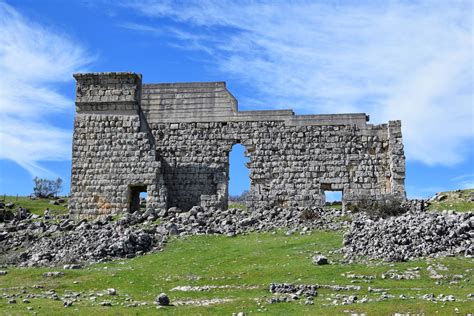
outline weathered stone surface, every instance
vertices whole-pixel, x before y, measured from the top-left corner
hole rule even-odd
[[[96,262],[118,258],[131,257],[160,248],[164,236],[156,231],[156,225],[141,225],[148,218],[137,212],[130,215],[128,219],[113,222],[108,218],[97,220],[91,223],[84,220],[78,222],[68,221],[68,229],[50,233],[51,227],[56,226],[57,218],[49,220],[35,221],[28,219],[0,224],[0,235],[4,236],[0,241],[0,263],[14,264],[22,266],[55,266],[63,263],[63,269],[74,269],[81,268],[80,262]],[[37,226],[43,227],[41,231],[35,228]],[[15,250],[22,248],[26,249],[21,252]]]
[[[328,264],[328,260],[325,256],[321,255],[315,255],[317,256],[313,256],[312,260],[314,264],[319,265],[324,265]]]
[[[275,294],[296,294],[301,296],[302,295],[308,297],[313,297],[317,296],[317,291],[318,285],[297,285],[284,283],[280,284],[276,283],[271,283],[269,289],[270,293]]]
[[[239,143],[244,145],[250,158],[250,208],[303,207],[324,206],[324,191],[343,191],[343,203],[356,203],[362,195],[376,201],[389,194],[405,200],[405,164],[400,121],[391,121],[387,124],[376,125],[366,124],[366,114],[310,115],[296,115],[290,110],[266,111],[238,111],[237,102],[226,88],[224,82],[208,83],[141,84],[141,75],[130,73],[75,74],[77,82],[76,104],[77,108],[74,126],[70,212],[79,217],[113,214],[135,210],[139,207],[138,192],[147,191],[146,209],[167,209],[173,206],[187,212],[194,206],[227,208],[229,172],[228,154],[233,145]]]
[[[159,221],[153,222],[149,219],[159,218],[157,212],[152,211],[128,213],[115,220],[110,217],[98,218],[89,222],[85,219],[75,222],[63,219],[63,222],[69,222],[67,230],[52,229],[62,217],[52,217],[48,219],[34,220],[30,218],[19,220],[14,219],[6,223],[0,223],[0,264],[6,263],[22,266],[53,266],[62,265],[62,269],[75,269],[83,267],[78,263],[87,263],[104,261],[116,258],[128,258],[148,252],[161,249],[168,236],[176,235],[213,234],[224,234],[230,236],[251,231],[271,231],[277,228],[289,228],[289,235],[298,232],[302,234],[308,233],[313,229],[337,230],[346,227],[352,213],[339,210],[325,210],[314,208],[310,211],[317,216],[307,219],[300,215],[306,210],[302,208],[282,209],[262,209],[252,210],[230,209],[223,211],[213,208],[205,208],[197,206],[186,212],[177,209],[165,211]],[[26,249],[20,253],[17,249]]]
[[[282,228],[287,229],[287,234],[306,234],[318,229],[327,230],[348,230],[344,240],[345,246],[342,250],[348,260],[356,259],[360,256],[379,258],[389,260],[407,260],[422,256],[454,255],[459,254],[470,256],[474,254],[472,239],[474,235],[474,213],[457,213],[450,211],[439,213],[409,212],[399,216],[376,220],[364,214],[341,210],[327,210],[316,208],[261,208],[250,210],[233,209],[221,210],[196,206],[185,212],[177,209],[164,211],[159,218],[157,212],[152,210],[124,214],[121,218],[113,220],[111,216],[96,219],[90,222],[84,219],[78,222],[71,222],[72,227],[67,230],[60,230],[50,233],[52,227],[57,227],[61,217],[53,217],[49,220],[28,218],[21,220],[12,219],[10,222],[0,223],[0,264],[14,264],[20,266],[53,266],[62,265],[63,269],[73,269],[81,267],[80,263],[100,262],[117,258],[127,258],[162,249],[169,236],[179,235],[221,234],[231,236],[248,232],[272,231]],[[160,221],[149,221],[156,217]]]
[[[59,271],[54,271],[50,272],[47,272],[43,273],[43,277],[59,277],[64,276],[64,273]]]
[[[349,230],[344,237],[344,250],[347,259],[353,259],[361,256],[382,259],[390,261],[402,261],[424,256],[457,255],[474,256],[474,245],[472,241],[474,237],[474,212],[458,213],[451,211],[443,211],[442,213],[434,212],[409,212],[397,217],[375,220],[362,216],[354,220]]]

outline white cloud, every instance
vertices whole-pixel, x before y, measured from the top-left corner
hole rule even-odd
[[[64,35],[60,35],[33,22],[20,15],[14,8],[0,1],[0,111],[2,118],[0,125],[0,159],[8,159],[16,162],[35,176],[53,176],[55,173],[41,166],[41,161],[62,161],[71,159],[71,131],[54,126],[49,119],[51,113],[74,112],[74,103],[56,90],[51,86],[72,80],[72,74],[91,61],[82,48]]]
[[[473,95],[473,33],[472,18],[473,6],[470,1],[395,1],[385,2],[373,1],[333,4],[326,2],[297,2],[276,4],[268,2],[212,1],[187,2],[181,5],[172,2],[149,1],[126,4],[141,14],[160,22],[160,18],[172,18],[181,29],[174,37],[190,48],[201,49],[212,56],[217,67],[227,79],[238,79],[256,89],[260,107],[293,108],[302,113],[368,112],[375,124],[401,118],[408,159],[431,165],[453,165],[466,159],[473,142],[474,130]],[[241,103],[253,102],[253,99],[240,99]],[[142,26],[140,31],[146,31],[146,26]]]

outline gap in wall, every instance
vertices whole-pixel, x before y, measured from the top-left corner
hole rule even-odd
[[[139,199],[140,197],[140,211],[146,211],[146,209],[148,193],[146,191],[144,192],[140,192]]]
[[[325,197],[325,201],[326,201],[325,205],[328,206],[338,208],[342,207],[342,191],[334,191],[326,190],[325,192],[324,190]]]
[[[244,145],[240,144],[234,144],[229,154],[229,185],[228,189],[229,195],[229,199],[230,203],[235,202],[243,202],[244,199],[250,188],[250,172],[246,164],[250,161],[249,157],[246,157],[245,154],[246,149]]]
[[[129,188],[129,211],[133,213],[133,212],[142,210],[141,209],[141,199],[142,195],[146,199],[146,195],[141,194],[146,194],[147,190],[147,189],[146,185],[130,185]],[[143,208],[146,208],[146,202],[144,203],[145,207]]]

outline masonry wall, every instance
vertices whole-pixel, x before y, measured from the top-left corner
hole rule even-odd
[[[166,191],[161,173],[161,161],[157,159],[153,141],[150,132],[140,117],[138,100],[141,83],[141,77],[134,74],[112,73],[99,75],[93,74],[75,76],[78,81],[76,106],[77,105],[74,127],[71,186],[70,211],[73,215],[88,216],[103,215],[129,211],[133,186],[141,186],[146,188],[150,207],[166,207]]]
[[[343,191],[343,203],[356,203],[361,199],[380,200],[389,195],[405,200],[404,180],[405,170],[400,121],[391,121],[387,124],[375,125],[367,124],[366,114],[316,115],[297,116],[290,110],[268,111],[238,111],[236,99],[226,90],[225,83],[190,83],[141,85],[141,76],[127,73],[77,75],[78,87],[77,109],[73,145],[73,158],[71,212],[78,214],[104,214],[129,211],[131,185],[146,185],[148,192],[148,207],[178,207],[186,210],[195,205],[225,209],[228,201],[229,153],[233,145],[239,143],[245,145],[249,158],[251,207],[298,206],[324,205],[324,191]],[[107,96],[117,96],[110,100]]]
[[[404,173],[404,165],[399,165],[401,157],[390,159],[395,149],[391,148],[390,141],[398,145],[399,138],[389,139],[387,124],[368,126],[363,130],[354,125],[288,126],[283,122],[274,121],[254,122],[240,122],[180,123],[178,127],[171,128],[172,123],[152,125],[152,129],[157,138],[157,146],[162,154],[163,160],[169,168],[167,172],[168,201],[171,205],[186,209],[201,202],[200,194],[207,195],[213,191],[222,196],[216,196],[215,201],[227,202],[228,163],[228,154],[233,144],[240,143],[246,147],[250,161],[251,194],[253,207],[276,206],[306,206],[321,205],[325,202],[324,191],[343,191],[343,198],[345,203],[356,202],[362,197],[378,201],[387,195],[395,195],[403,200],[405,194],[403,186],[400,181]],[[398,122],[393,122],[395,130]]]

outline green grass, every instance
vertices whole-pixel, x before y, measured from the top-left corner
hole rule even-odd
[[[288,237],[282,232],[241,235],[233,238],[221,236],[196,236],[173,239],[162,252],[150,254],[132,259],[92,265],[80,270],[64,270],[65,277],[51,279],[42,277],[43,272],[62,270],[58,268],[21,268],[7,267],[8,274],[0,277],[0,294],[17,294],[23,287],[25,291],[15,304],[7,304],[7,299],[0,298],[0,314],[30,314],[26,306],[32,306],[37,313],[50,315],[76,314],[81,315],[101,314],[108,315],[141,314],[204,315],[230,315],[234,312],[244,311],[251,314],[292,315],[312,315],[345,314],[349,311],[371,315],[386,315],[405,312],[444,315],[451,315],[457,307],[462,315],[474,311],[472,301],[466,301],[467,294],[474,292],[473,260],[459,257],[421,260],[403,263],[387,263],[376,261],[348,264],[340,263],[341,256],[330,252],[339,248],[342,243],[342,232],[316,232],[309,235],[294,234]],[[319,284],[360,285],[361,291],[336,291],[321,288],[313,305],[304,305],[302,299],[288,303],[268,304],[268,299],[272,296],[267,290],[271,282],[284,282],[302,284]],[[357,295],[359,299],[363,297],[376,298],[381,295],[367,291],[369,286],[373,288],[383,288],[396,297],[383,301],[334,307],[330,303],[336,294]],[[174,302],[181,300],[202,300],[216,298],[228,298],[229,302],[207,306],[171,306],[158,311],[152,301],[161,292],[167,293]],[[20,205],[41,216],[47,207],[55,213],[67,213],[65,206],[49,205],[49,199],[31,200],[27,197],[6,196],[6,201],[15,203],[14,210]],[[21,303],[28,293],[39,294],[53,288],[60,296],[75,291],[82,291],[80,300],[66,310],[61,302],[48,299],[30,298],[31,304]],[[453,205],[445,208],[461,211],[472,209],[472,202],[465,202],[470,190],[464,190],[460,194],[455,192],[436,206]],[[416,266],[420,268],[420,279],[412,280],[381,279],[381,275],[391,269],[403,271]],[[401,300],[397,297],[401,294],[418,297],[427,293],[455,295],[457,302],[435,303],[420,299]],[[186,286],[213,285],[249,286],[253,288],[218,289],[202,292],[187,292],[171,291],[175,286]],[[447,277],[439,284],[429,277],[427,266],[439,263],[445,265],[449,270],[438,272]],[[342,274],[347,272],[377,277],[369,283],[354,283]],[[310,261],[315,252],[320,252],[329,257],[331,265],[315,266]],[[88,293],[104,292],[109,287],[117,288],[118,295],[98,297],[95,303],[89,299]],[[148,304],[136,307],[124,307],[127,298]],[[109,307],[97,306],[103,300],[110,300],[114,306]],[[449,284],[459,274],[464,276],[457,284]],[[245,209],[244,205],[231,203],[229,207]],[[44,289],[31,288],[35,284],[43,285]]]
[[[228,204],[228,208],[234,208],[244,210],[248,209],[247,208],[247,206],[241,203],[235,202],[231,202]]]
[[[285,235],[283,231],[276,233],[254,233],[231,238],[222,236],[195,236],[186,238],[174,239],[165,247],[164,251],[131,259],[91,265],[81,270],[64,270],[66,276],[59,278],[43,278],[41,273],[59,269],[33,268],[8,268],[8,274],[0,277],[0,287],[4,293],[18,293],[23,286],[27,293],[38,293],[53,289],[61,296],[72,291],[82,291],[81,300],[68,309],[62,308],[62,302],[45,299],[30,299],[31,304],[23,304],[21,298],[17,298],[17,304],[8,305],[6,299],[0,299],[0,308],[3,314],[27,314],[26,306],[31,306],[40,313],[50,315],[74,314],[83,315],[96,315],[153,314],[157,313],[153,300],[161,292],[167,293],[172,301],[195,299],[228,298],[230,302],[208,306],[172,306],[160,310],[160,314],[185,315],[230,315],[234,312],[244,311],[251,314],[265,313],[272,315],[313,315],[344,314],[343,311],[365,312],[369,315],[387,315],[397,312],[407,312],[443,315],[452,313],[457,307],[462,315],[473,311],[472,302],[434,303],[419,299],[405,300],[393,298],[386,301],[334,307],[325,305],[332,301],[331,295],[341,294],[376,297],[381,295],[368,292],[368,287],[387,289],[388,293],[397,296],[401,294],[417,296],[421,294],[450,294],[465,301],[467,293],[474,293],[473,260],[464,258],[445,258],[392,264],[375,261],[364,264],[338,264],[339,256],[329,253],[341,246],[342,232],[314,232],[310,235]],[[320,289],[313,305],[304,305],[302,300],[287,303],[267,304],[268,299],[272,296],[268,291],[270,282],[286,282],[302,284],[318,284],[361,285],[361,291],[343,291],[337,292],[327,289]],[[416,280],[402,280],[382,279],[380,275],[391,269],[405,270],[416,266],[420,267],[421,278]],[[226,285],[256,287],[249,289],[230,288],[199,292],[187,292],[171,291],[175,286]],[[86,293],[104,291],[110,287],[117,289],[118,295],[98,297],[98,301],[109,300],[114,305],[110,307],[96,306]],[[439,272],[447,277],[439,285],[428,277],[427,265],[441,262],[448,270]],[[361,275],[373,275],[377,278],[370,283],[353,283],[342,273],[351,272]],[[315,266],[310,261],[316,250],[328,256],[331,264],[323,266]],[[148,305],[138,307],[125,307],[121,305],[127,297]],[[448,284],[455,274],[461,274],[465,277],[456,284]],[[44,289],[33,289],[34,284],[44,285]]]
[[[342,204],[338,204],[340,205],[336,205],[326,206],[323,208],[327,209],[334,209],[341,210],[342,208]]]
[[[39,215],[44,215],[44,211],[47,207],[52,211],[52,215],[67,214],[68,210],[64,205],[68,204],[67,203],[67,198],[64,198],[66,202],[59,205],[50,205],[49,203],[50,199],[31,199],[30,197],[20,196],[16,196],[0,195],[0,200],[2,200],[6,203],[10,203],[10,202],[15,204],[12,210],[16,210],[18,207],[22,207],[28,209],[31,213]]]
[[[470,198],[474,193],[474,189],[466,189],[464,190],[441,192],[441,194],[444,194],[448,197],[444,200],[439,202],[431,202],[428,208],[430,210],[435,210],[439,211],[446,210],[454,210],[460,212],[474,211],[474,202],[470,202]]]

